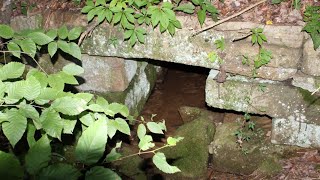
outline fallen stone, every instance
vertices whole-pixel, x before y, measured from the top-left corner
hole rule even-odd
[[[291,116],[287,118],[274,118],[273,121],[273,127],[272,136],[271,142],[275,144],[281,144],[294,145],[307,148],[311,147],[318,148],[320,147],[320,127],[319,125],[311,124],[300,122],[295,121],[294,116]]]
[[[170,148],[163,149],[163,151],[166,156],[166,158],[171,160],[174,162],[172,164],[178,167],[182,171],[173,175],[168,174],[164,174],[165,179],[173,179],[171,180],[180,179],[192,179],[196,180],[201,179],[206,179],[207,175],[208,151],[208,146],[213,139],[215,131],[215,126],[211,120],[201,117],[181,126],[176,130],[175,135],[177,137],[184,137],[184,139],[175,146]]]
[[[281,165],[277,162],[281,157],[287,150],[282,146],[273,145],[266,139],[264,134],[253,131],[243,131],[252,138],[247,142],[246,141],[242,143],[242,149],[236,141],[236,137],[234,134],[242,125],[242,123],[224,123],[216,127],[216,132],[214,138],[209,147],[209,151],[213,157],[212,162],[212,167],[214,170],[236,174],[246,175],[250,175],[254,172],[259,174],[265,177],[271,176],[281,171]]]
[[[220,112],[215,112],[204,109],[199,108],[195,107],[183,106],[178,109],[179,113],[184,123],[187,123],[192,121],[200,117],[203,117],[211,121],[216,124],[222,122],[224,115],[224,113]]]

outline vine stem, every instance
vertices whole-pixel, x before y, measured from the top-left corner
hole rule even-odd
[[[209,26],[201,29],[197,31],[191,35],[192,37],[197,35],[200,34],[200,33],[212,28],[233,18],[240,15],[249,10],[267,1],[268,0],[262,0],[248,7],[243,10],[228,17],[224,19],[220,20]]]
[[[130,157],[132,157],[138,155],[147,154],[151,153],[155,154],[155,152],[167,147],[169,147],[172,145],[165,145],[161,147],[153,150],[142,152],[139,151],[138,153],[131,154],[120,158],[113,161],[112,162],[120,161],[124,159],[126,159]]]

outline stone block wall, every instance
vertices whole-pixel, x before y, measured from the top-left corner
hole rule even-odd
[[[123,39],[123,33],[116,27],[111,27],[105,24],[98,27],[92,32],[92,36],[86,39],[81,46],[84,57],[84,64],[88,62],[97,64],[86,65],[88,73],[85,78],[93,77],[92,71],[99,71],[99,67],[107,61],[108,57],[117,57],[129,59],[140,59],[144,58],[209,68],[213,70],[208,77],[206,89],[206,100],[209,106],[225,109],[268,115],[273,118],[272,142],[276,143],[320,147],[320,136],[313,130],[320,127],[319,92],[312,96],[311,92],[315,91],[320,85],[320,48],[314,51],[311,39],[307,34],[301,31],[303,26],[282,26],[264,25],[247,22],[226,22],[195,36],[191,36],[199,27],[196,17],[178,17],[184,28],[177,31],[175,36],[171,37],[167,32],[162,34],[149,28],[145,44],[136,44],[132,49]],[[109,78],[94,79],[92,84],[79,86],[83,90],[89,90],[93,87],[97,89],[109,89],[123,90],[129,83],[134,87],[142,86],[142,80],[136,83],[130,82],[132,72],[136,67],[135,63],[118,60],[109,61],[118,65],[117,73],[124,76],[114,81],[118,85],[104,85],[97,87],[95,82],[108,79]],[[271,62],[257,70],[257,79],[252,79],[253,59],[258,53],[258,47],[252,45],[249,37],[251,28],[262,27],[268,40],[263,47],[272,52],[272,58]],[[86,26],[86,16],[68,12],[54,12],[49,14],[42,14],[43,20],[39,27],[55,28],[64,24],[68,26]],[[215,81],[219,68],[219,63],[209,61],[208,57],[210,53],[220,51],[215,48],[214,42],[222,37],[226,40],[226,47],[224,51],[223,64],[228,74],[228,78],[225,83],[220,84]],[[242,59],[244,55],[250,58],[252,63],[248,66],[242,64]],[[136,97],[135,93],[142,90],[138,88],[127,94],[131,97]],[[117,46],[109,43],[117,38]],[[136,75],[141,73],[141,68],[137,67]],[[293,141],[288,137],[295,137],[300,141]],[[213,23],[209,20],[204,23],[209,26]],[[86,59],[96,59],[92,62]],[[125,100],[126,104],[132,106]],[[102,74],[104,69],[100,69]]]

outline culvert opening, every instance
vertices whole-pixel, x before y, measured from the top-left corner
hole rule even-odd
[[[186,117],[182,117],[184,109],[188,107],[195,107],[211,113],[207,116],[213,123],[218,122],[227,122],[225,123],[239,122],[239,127],[241,127],[241,123],[244,118],[244,113],[234,111],[212,108],[207,106],[205,100],[205,88],[206,82],[210,69],[205,68],[159,61],[148,61],[148,63],[162,67],[162,72],[159,76],[151,94],[148,99],[140,115],[144,118],[145,121],[151,121],[152,114],[158,114],[153,119],[155,122],[165,120],[167,129],[165,136],[161,135],[152,134],[153,139],[156,143],[156,145],[162,146],[165,141],[166,137],[174,136],[177,129],[183,125],[189,123],[185,121]],[[216,171],[212,167],[208,165],[207,170],[207,178],[210,179],[214,178],[223,179],[233,178],[240,179],[245,178],[236,174]],[[252,115],[250,120],[257,122],[257,126],[263,127],[265,134],[271,130],[272,121],[271,121],[270,117],[264,116],[258,116]],[[159,173],[155,167],[152,164],[143,170],[150,179],[165,179],[164,175]],[[174,165],[179,159],[172,158],[168,157],[168,162]],[[144,161],[150,161],[152,155],[142,155]],[[237,141],[236,136],[235,136],[233,141]],[[207,160],[210,161],[210,155]],[[240,148],[238,152],[242,152]]]

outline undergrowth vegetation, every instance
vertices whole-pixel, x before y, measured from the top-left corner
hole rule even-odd
[[[0,121],[2,130],[10,145],[7,152],[0,151],[0,177],[6,179],[20,179],[24,177],[34,179],[65,179],[77,179],[81,177],[87,179],[120,179],[116,172],[106,166],[114,161],[133,156],[122,157],[116,150],[121,147],[121,142],[105,156],[105,150],[108,141],[114,137],[117,131],[130,136],[131,132],[128,121],[134,121],[125,105],[117,103],[110,103],[103,98],[89,93],[73,93],[65,89],[66,84],[73,85],[78,85],[77,76],[84,72],[83,68],[73,63],[66,65],[58,73],[48,74],[38,65],[39,69],[30,67],[18,61],[10,61],[8,56],[13,55],[19,59],[30,58],[37,64],[36,53],[45,48],[52,57],[59,49],[77,59],[81,60],[81,52],[79,47],[73,40],[78,39],[81,33],[81,28],[74,28],[69,31],[65,26],[58,29],[46,32],[42,30],[33,30],[21,32],[14,32],[8,25],[0,25],[0,37],[4,40],[1,44],[4,64],[0,66]],[[150,122],[140,121],[137,132],[140,141],[138,145],[140,152],[132,155],[154,153],[152,160],[156,167],[166,173],[173,173],[181,171],[176,167],[169,165],[164,154],[157,150],[174,145],[183,138],[168,137],[166,145],[150,150],[155,147],[152,136],[147,131],[157,134],[163,134],[166,129],[165,122]],[[74,150],[75,161],[70,163],[63,155],[53,152],[52,143],[55,139],[63,142],[62,134],[71,134],[77,138]],[[20,142],[27,142],[27,153],[16,156],[15,146]],[[53,162],[53,156],[63,157],[60,162]],[[79,130],[81,135],[76,134]]]

